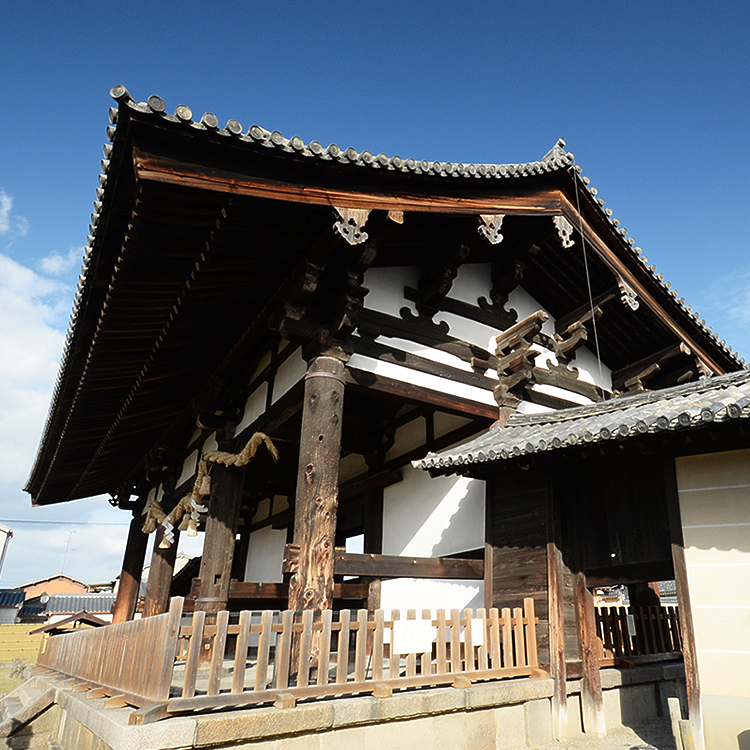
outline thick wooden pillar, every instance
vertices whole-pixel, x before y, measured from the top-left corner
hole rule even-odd
[[[320,610],[331,609],[333,601],[334,550],[338,499],[338,480],[344,395],[344,361],[333,356],[316,356],[309,361],[305,383],[295,507],[294,542],[300,547],[298,570],[291,576],[289,594],[289,608],[296,610],[309,609]]]
[[[565,624],[563,600],[563,562],[560,550],[554,541],[550,541],[547,546],[548,605],[549,609],[549,652],[550,672],[554,685],[554,692],[552,698],[552,713],[553,737],[558,740],[568,737],[567,674],[565,644]]]
[[[599,668],[598,646],[593,597],[586,585],[585,573],[577,572],[574,577],[575,583],[575,600],[582,665],[581,700],[584,732],[599,737],[606,737],[606,726],[604,714],[602,689]]]
[[[226,609],[227,605],[235,543],[242,497],[246,467],[226,466],[215,464],[211,471],[211,489],[199,577],[201,582],[200,595],[196,602],[196,609],[212,613]]]
[[[117,594],[113,612],[113,624],[133,619],[136,609],[147,544],[148,536],[142,532],[143,518],[139,516],[132,518],[129,530]]]
[[[169,610],[170,591],[177,551],[180,530],[174,529],[174,541],[171,546],[164,548],[159,548],[164,538],[164,526],[158,525],[154,534],[154,542],[146,588],[143,616],[147,617],[164,613]]]

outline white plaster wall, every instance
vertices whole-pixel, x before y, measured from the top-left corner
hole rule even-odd
[[[273,529],[269,526],[255,531],[250,535],[244,580],[251,582],[283,582],[282,567],[284,547],[286,542],[286,530]]]
[[[695,635],[706,744],[708,750],[737,746],[737,735],[750,729],[750,449],[682,458],[676,460],[678,490]]]
[[[430,557],[449,555],[481,547],[484,543],[484,514],[485,486],[484,481],[454,476],[431,478],[428,473],[411,467],[403,467],[403,481],[384,489],[383,532],[383,554]]]
[[[212,432],[208,437],[203,444],[202,449],[202,454],[204,455],[207,453],[218,450],[218,442],[216,438],[216,432]]]
[[[18,607],[0,607],[0,624],[15,624],[16,619],[19,609]]]
[[[406,466],[403,470],[404,481],[384,489],[383,526],[383,554],[422,557],[432,557],[450,555],[482,547],[484,543],[484,482],[460,477],[444,477],[432,478],[425,472]],[[460,608],[483,606],[483,581],[448,581],[417,579],[398,579],[382,582],[381,605],[384,609]]]
[[[299,347],[278,368],[273,385],[273,394],[272,401],[274,403],[304,377],[307,370],[307,365],[302,356],[302,351]]]
[[[175,486],[179,486],[184,482],[194,476],[197,468],[199,452],[197,449],[190,453],[184,461],[180,475]]]
[[[250,395],[247,399],[245,405],[242,418],[235,431],[236,433],[240,432],[251,424],[264,412],[266,404],[268,388],[268,383],[263,381]]]
[[[400,317],[399,311],[403,307],[407,307],[414,312],[417,312],[414,304],[404,298],[403,291],[405,286],[417,287],[419,281],[420,271],[418,267],[392,267],[388,268],[371,268],[366,271],[364,278],[363,286],[370,290],[364,299],[364,307],[395,316]]]
[[[458,272],[448,295],[451,299],[456,299],[476,306],[480,297],[490,298],[491,284],[491,263],[465,263],[458,268]]]

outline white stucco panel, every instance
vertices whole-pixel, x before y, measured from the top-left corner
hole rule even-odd
[[[416,313],[416,308],[413,303],[404,298],[404,286],[417,287],[421,270],[417,267],[387,267],[385,268],[370,268],[365,273],[363,285],[369,292],[364,299],[364,306],[369,309],[376,310],[400,318],[399,310],[404,306]]]
[[[406,466],[403,470],[403,481],[384,490],[383,527],[383,554],[423,557],[433,557],[454,554],[482,547],[484,542],[485,483],[481,480],[452,476],[431,478],[428,473]]]
[[[268,384],[264,381],[247,399],[245,405],[242,418],[235,430],[237,434],[247,427],[261,415],[265,409],[268,389]]]
[[[477,609],[484,606],[484,582],[480,580],[464,581],[455,581],[407,578],[386,580],[382,582],[381,595],[381,608],[388,612],[395,609],[401,611],[403,618],[407,610],[414,609],[419,613],[424,609],[430,609],[434,617],[436,609],[448,610],[455,609],[462,611],[467,608]]]
[[[273,401],[274,403],[304,377],[307,370],[307,365],[302,356],[302,350],[298,347],[279,367],[273,385]]]
[[[254,582],[283,582],[282,567],[284,548],[286,541],[286,530],[273,529],[269,526],[254,532],[250,535],[248,553],[245,571],[245,581]]]

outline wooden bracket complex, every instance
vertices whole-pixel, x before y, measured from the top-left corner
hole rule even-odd
[[[574,242],[571,238],[573,230],[573,226],[563,215],[559,215],[552,218],[562,243],[563,248],[569,248],[573,246]]]
[[[493,245],[499,244],[503,239],[503,235],[499,232],[505,215],[503,214],[480,214],[480,225],[477,231],[484,236]]]
[[[499,407],[515,409],[522,400],[519,393],[526,385],[531,383],[533,379],[534,361],[539,352],[531,348],[535,336],[539,333],[544,322],[550,318],[545,311],[537,311],[508,329],[496,337],[498,363],[497,368],[499,383],[493,391]]]
[[[370,209],[355,209],[334,206],[335,209],[341,218],[334,225],[334,229],[351,245],[356,245],[365,243],[368,239],[368,235],[364,230],[364,226],[370,214]]]

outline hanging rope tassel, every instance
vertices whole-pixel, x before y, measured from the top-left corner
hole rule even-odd
[[[202,499],[211,493],[211,479],[210,472],[213,464],[242,467],[248,464],[256,454],[261,445],[265,445],[275,463],[279,461],[279,454],[269,437],[263,433],[258,432],[253,435],[240,453],[230,453],[222,451],[213,451],[206,454],[200,460],[196,477],[191,492],[185,495],[170,513],[166,514],[156,499],[150,503],[142,531],[148,535],[161,524],[165,530],[163,539],[159,546],[164,550],[174,543],[174,531],[175,526],[181,531],[186,531],[188,536],[196,536],[198,531],[199,513],[207,513],[208,507],[202,504]]]

